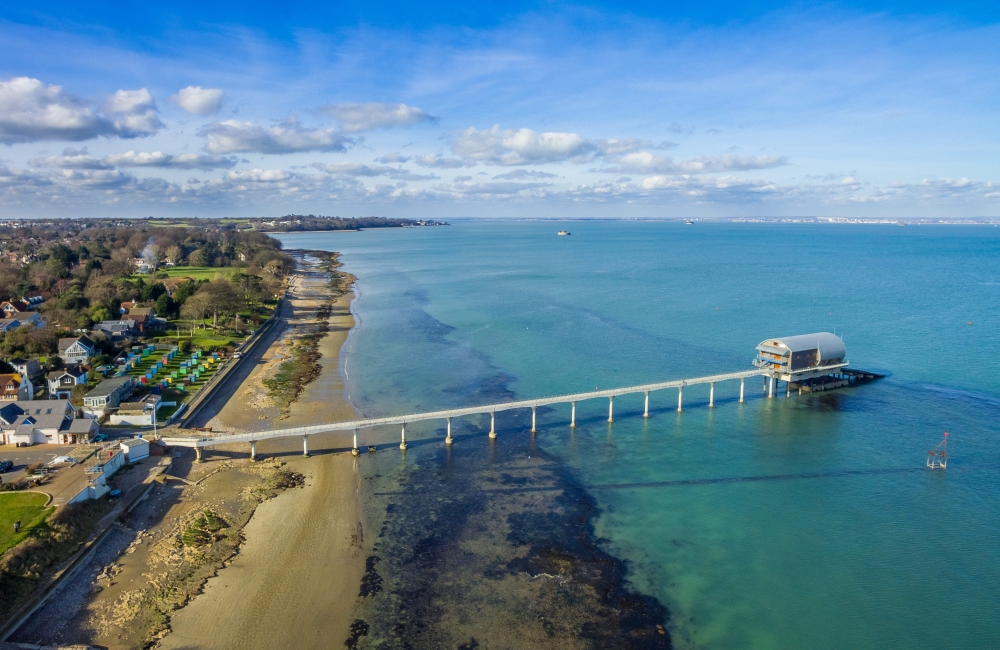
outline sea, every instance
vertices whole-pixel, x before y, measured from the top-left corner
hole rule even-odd
[[[887,375],[874,383],[822,393],[766,396],[762,378],[747,379],[745,403],[739,403],[739,381],[717,383],[713,409],[706,385],[685,388],[683,413],[677,411],[677,390],[653,392],[648,419],[643,417],[643,395],[617,397],[611,424],[606,399],[581,402],[573,430],[568,405],[539,409],[537,434],[530,434],[530,411],[497,413],[497,439],[490,442],[488,416],[456,419],[454,449],[445,448],[443,422],[408,425],[406,454],[398,451],[398,428],[362,431],[362,444],[378,446],[365,469],[372,513],[383,522],[369,574],[396,601],[373,607],[368,639],[414,634],[426,648],[464,637],[472,624],[458,611],[485,581],[516,586],[538,576],[510,548],[568,548],[546,522],[558,514],[519,519],[524,512],[574,513],[579,553],[619,569],[617,590],[645,603],[645,615],[665,621],[666,643],[677,648],[1000,648],[1000,228],[984,225],[909,225],[582,220],[577,221],[461,220],[446,226],[277,235],[286,247],[340,251],[343,270],[356,275],[355,326],[340,357],[349,397],[360,414],[371,417],[626,386],[750,369],[757,343],[769,338],[829,330],[844,339],[851,366]],[[948,469],[929,470],[925,460],[947,432]],[[551,615],[539,623],[525,614],[524,624],[555,634]],[[377,608],[398,627],[379,629]],[[488,538],[503,551],[476,546]]]

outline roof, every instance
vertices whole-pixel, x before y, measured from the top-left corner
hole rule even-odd
[[[14,374],[0,374],[0,388],[1,388],[11,383],[19,387],[20,382]]]
[[[67,374],[77,379],[87,373],[87,370],[74,366],[61,370],[52,371],[47,374],[48,379],[57,379]]]
[[[58,348],[60,352],[64,352],[77,342],[79,342],[84,346],[94,350],[95,345],[88,337],[84,336],[69,338],[60,338],[58,344]]]
[[[140,315],[144,315],[150,318],[153,314],[153,307],[135,307],[130,309],[128,313],[129,317]]]
[[[757,350],[782,355],[792,353],[813,351],[818,349],[820,353],[820,360],[843,359],[846,355],[846,349],[842,340],[834,334],[827,332],[819,332],[810,334],[776,338],[766,340],[757,346]]]
[[[123,320],[103,321],[95,327],[99,329],[110,332],[128,332],[135,328],[135,321],[130,319],[125,319]]]
[[[126,376],[110,378],[104,380],[87,393],[86,397],[96,397],[107,396],[119,388],[124,384],[132,384],[132,377],[127,375]]]
[[[9,403],[0,410],[0,420],[6,429],[17,428],[19,434],[23,428],[29,434],[31,429],[54,429],[63,431],[71,426],[73,410],[68,400],[25,400]]]
[[[128,447],[136,447],[149,444],[149,441],[145,439],[136,438],[134,439],[124,439],[119,441],[121,445]]]

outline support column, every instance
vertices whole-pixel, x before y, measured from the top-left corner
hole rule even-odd
[[[609,399],[609,413],[608,422],[611,423],[614,421],[613,416],[613,408],[614,396],[610,396]]]
[[[786,397],[787,399],[790,395],[790,382],[788,381],[786,381]]]
[[[678,389],[678,407],[677,411],[682,413],[682,404],[683,386],[679,386]]]
[[[202,448],[200,447],[195,447],[196,455],[196,463],[202,463],[204,462],[202,456]]]
[[[406,424],[403,422],[401,430],[401,437],[400,450],[406,450],[407,448],[405,437]]]
[[[534,433],[536,432],[536,407],[532,407],[532,425],[531,432]]]
[[[251,452],[250,459],[251,461],[255,461],[257,460],[257,456],[256,441],[251,441]]]
[[[644,418],[648,418],[649,416],[649,391],[645,391],[645,395]]]
[[[488,436],[492,439],[496,439],[495,422],[495,412],[491,412],[491,428]]]
[[[303,454],[304,458],[309,456],[308,443],[308,436],[303,435]]]
[[[714,408],[714,387],[715,383],[714,382],[710,382],[710,397],[709,408]]]
[[[768,379],[768,398],[773,399],[774,388],[775,380],[773,376]]]
[[[574,400],[571,404],[571,422],[570,426],[574,428],[576,427],[575,417],[576,415],[576,403]]]
[[[452,417],[446,418],[447,424],[447,434],[446,438],[445,443],[449,445],[453,444],[453,439],[451,435],[451,423]]]
[[[763,379],[763,391],[766,395],[767,392],[768,386],[768,378],[765,376]]]
[[[739,401],[740,403],[744,403],[744,394],[745,382],[745,378],[741,378],[740,389],[740,397]]]
[[[359,455],[358,440],[358,430],[359,429],[355,428],[353,434],[353,442],[352,455],[357,456]]]

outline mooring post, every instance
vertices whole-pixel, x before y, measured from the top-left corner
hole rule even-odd
[[[775,380],[773,376],[769,378],[768,387],[768,398],[773,400],[773,396]]]
[[[531,432],[534,433],[536,432],[536,407],[532,406],[532,423]]]
[[[251,452],[250,459],[251,461],[255,461],[257,460],[257,456],[256,441],[251,441]]]
[[[714,388],[715,382],[710,382],[710,399],[709,408],[714,408]]]
[[[308,443],[308,436],[304,435],[303,436],[303,454],[304,458],[309,456]]]
[[[401,430],[401,438],[400,449],[405,451],[407,447],[405,438],[406,424],[403,422]]]
[[[357,456],[359,455],[358,440],[358,430],[356,427],[353,432],[353,442],[352,455]]]
[[[488,436],[492,439],[496,439],[495,422],[495,412],[491,412],[491,428]]]
[[[683,385],[682,385],[678,387],[678,406],[677,410],[678,412],[682,412],[682,403]]]
[[[644,418],[648,418],[649,416],[649,391],[645,391],[645,395]]]
[[[204,462],[202,456],[202,448],[200,447],[195,447],[196,455],[196,463],[200,463]]]
[[[739,398],[740,403],[744,403],[744,394],[745,378],[741,378],[740,389],[740,400]]]
[[[453,439],[451,435],[451,423],[452,417],[446,418],[447,424],[447,434],[446,438],[445,443],[449,445],[453,444]]]
[[[576,401],[571,402],[571,422],[570,426],[575,428],[576,426],[575,418],[576,412]]]
[[[613,416],[613,408],[614,396],[610,396],[609,399],[609,413],[608,422],[611,423],[614,421]]]

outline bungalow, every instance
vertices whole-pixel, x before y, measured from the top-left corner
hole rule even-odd
[[[90,442],[98,431],[98,424],[90,418],[78,418],[76,410],[69,401],[35,400],[21,400],[14,402],[9,402],[0,407],[0,444],[11,444],[28,445],[40,443],[59,444],[76,444]]]
[[[43,372],[41,366],[37,360],[31,359],[13,358],[9,362],[19,374],[32,380]]]
[[[73,365],[64,370],[58,370],[49,373],[47,377],[48,393],[51,399],[70,399],[74,387],[78,385],[86,385],[89,378],[88,370],[84,369],[81,365]]]
[[[122,400],[129,396],[133,388],[133,381],[131,376],[125,375],[104,380],[84,396],[84,411],[96,418],[102,417],[109,408],[117,408]]]
[[[4,318],[0,320],[0,332],[8,332],[16,329],[21,326],[21,322],[15,318]]]
[[[7,402],[21,400],[33,400],[34,396],[34,392],[32,383],[26,379],[22,380],[21,376],[16,374],[0,374],[0,401]]]
[[[117,412],[110,416],[110,423],[116,425],[123,424],[135,426],[149,426],[154,424],[156,412],[161,405],[162,399],[160,395],[150,394],[136,400],[120,402]]]
[[[86,336],[71,338],[61,338],[58,343],[59,357],[68,365],[73,365],[87,362],[96,353],[96,347],[93,341]]]

